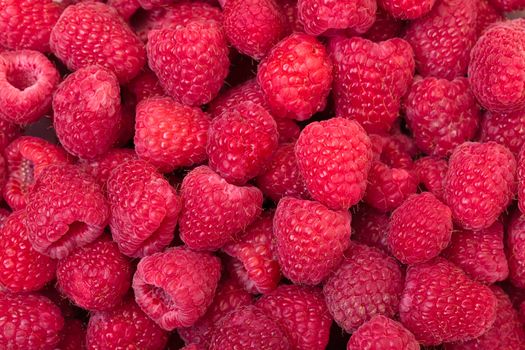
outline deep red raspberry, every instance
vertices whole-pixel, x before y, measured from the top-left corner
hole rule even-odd
[[[440,0],[433,8],[431,12],[408,25],[405,37],[414,50],[418,72],[423,76],[434,76],[440,78],[452,79],[466,74],[470,58],[469,53],[477,38],[476,25],[476,0]]]
[[[62,338],[60,342],[57,346],[57,349],[62,350],[71,350],[86,349],[86,331],[85,327],[81,321],[77,319],[67,319],[64,323],[64,327],[62,331]]]
[[[455,149],[449,161],[449,166],[444,184],[444,199],[452,211],[453,217],[463,228],[477,230],[491,226],[512,200],[516,187],[515,179],[516,169],[516,161],[510,151],[505,147],[494,142],[480,143],[466,142]]]
[[[415,161],[414,166],[414,172],[418,179],[420,185],[426,190],[432,193],[437,199],[442,200],[443,196],[443,191],[444,181],[448,168],[448,164],[446,160],[441,159],[434,157],[423,157]]]
[[[283,274],[294,283],[299,284],[315,285],[321,283],[339,264],[343,258],[343,254],[349,245],[351,216],[347,211],[333,211],[321,204],[316,202],[285,197],[278,204],[274,219],[274,225],[275,247]]]
[[[483,32],[486,29],[492,24],[499,21],[503,21],[505,18],[501,12],[497,9],[494,6],[491,2],[493,0],[476,0],[477,6],[477,35],[480,36]]]
[[[3,153],[8,144],[9,144],[16,138],[21,134],[21,129],[14,123],[12,123],[0,118],[0,153]]]
[[[221,177],[206,166],[200,166],[191,171],[183,180],[181,192],[183,206],[179,222],[181,239],[192,249],[216,250],[232,240],[242,231],[248,227],[260,214],[262,210],[263,195],[258,188],[251,186],[242,187],[229,184]]]
[[[391,319],[378,314],[365,323],[353,333],[347,345],[347,350],[379,349],[400,350],[419,350],[420,347],[413,334],[409,331],[401,324]]]
[[[388,132],[399,114],[402,96],[408,91],[413,78],[415,66],[413,52],[409,44],[404,40],[397,38],[378,43],[359,37],[354,37],[348,39],[339,37],[333,39],[330,44],[331,57],[334,61],[334,90],[335,108],[337,116],[354,119],[364,127],[367,132],[384,134]]]
[[[220,95],[215,99],[211,103],[208,111],[214,118],[220,116],[223,112],[228,110],[240,103],[248,101],[258,104],[268,110],[269,110],[269,106],[267,104],[263,93],[256,79],[251,79],[243,83],[227,90]]]
[[[380,6],[396,18],[407,20],[413,20],[423,16],[430,12],[437,0],[378,0],[378,5]]]
[[[353,228],[352,238],[358,242],[373,247],[380,249],[386,253],[390,253],[387,241],[387,237],[389,221],[389,216],[386,214],[366,205],[361,205],[358,210],[353,216],[352,228]]]
[[[109,218],[109,208],[100,187],[92,177],[82,171],[79,167],[71,165],[51,165],[42,169],[34,184],[28,197],[26,211],[26,224],[29,239],[35,250],[50,257],[60,259],[65,257],[74,249],[94,241],[102,234]]]
[[[54,127],[61,143],[68,152],[81,158],[93,159],[107,152],[117,140],[120,124],[122,120],[121,108],[120,89],[116,76],[110,71],[100,66],[90,66],[80,69],[66,78],[60,85],[53,97]]]
[[[131,349],[160,350],[164,349],[168,339],[168,335],[147,316],[139,307],[132,298],[130,298],[117,307],[107,311],[99,311],[92,314],[89,320],[86,338],[87,348],[91,350],[106,349]]]
[[[298,166],[307,188],[313,198],[333,209],[347,209],[361,200],[364,195],[368,173],[371,165],[372,155],[371,142],[365,131],[357,122],[341,118],[333,118],[328,120],[309,124],[302,132],[295,147],[295,152]]]
[[[132,16],[140,7],[139,1],[137,0],[107,0],[107,4],[115,8],[119,14],[124,20],[128,21]]]
[[[52,95],[58,84],[60,76],[54,65],[42,54],[36,51],[24,50],[19,51],[7,51],[0,53],[0,92],[0,118],[12,123],[24,125],[35,121],[48,112],[51,106]]]
[[[100,65],[113,71],[121,83],[129,81],[137,75],[142,68],[146,60],[144,47],[142,43],[120,16],[113,7],[97,2],[84,2],[67,7],[51,32],[50,44],[52,52],[71,70],[75,70],[92,65]]]
[[[507,240],[506,242],[510,282],[515,286],[519,288],[525,288],[525,217],[520,212],[516,211],[509,222],[507,229]]]
[[[481,121],[480,140],[484,142],[493,141],[501,144],[505,146],[516,155],[519,153],[525,141],[525,112],[521,111],[508,113],[502,113],[486,111]]]
[[[490,1],[493,5],[494,6],[500,10],[506,12],[525,9],[525,1],[521,0],[490,0]]]
[[[300,33],[294,33],[275,45],[269,53],[261,62],[258,68],[257,80],[266,98],[273,116],[280,118],[287,118],[299,120],[309,119],[313,114],[325,108],[332,81],[332,63],[323,45],[313,37]]]
[[[324,286],[323,291],[328,308],[335,321],[346,331],[351,333],[375,315],[384,315],[392,318],[398,311],[400,296],[403,289],[403,273],[397,262],[392,258],[378,249],[358,244],[352,244],[345,254],[345,260],[328,280]]]
[[[81,163],[85,171],[93,176],[104,189],[106,188],[106,183],[112,171],[123,163],[137,158],[136,153],[131,149],[124,149],[114,148],[101,157],[88,162],[84,161]]]
[[[221,264],[218,258],[207,253],[194,252],[184,247],[177,247],[142,258],[137,266],[137,270],[133,278],[133,286],[136,301],[143,311],[162,328],[169,331],[181,327],[188,327],[194,324],[199,318],[205,314],[207,308],[212,302],[221,273]]]
[[[401,134],[397,135],[381,136],[372,134],[370,139],[376,138],[373,142],[379,143],[373,146],[379,149],[373,151],[379,155],[378,160],[391,167],[407,169],[411,169],[413,167],[412,152],[411,147],[413,147],[411,139],[406,136]],[[378,137],[383,139],[380,141],[377,140]]]
[[[379,42],[388,40],[396,37],[400,37],[404,28],[405,22],[394,18],[388,13],[379,7],[376,13],[376,19],[372,27],[362,36],[375,42]]]
[[[152,71],[146,68],[127,84],[127,88],[132,92],[136,99],[137,103],[141,101],[150,97],[156,96],[160,96],[164,95],[164,92],[157,77]]]
[[[304,26],[299,17],[297,4],[299,0],[280,0],[280,4],[286,17],[286,32],[290,34],[293,32],[304,32]]]
[[[25,211],[17,211],[8,216],[3,222],[0,227],[0,261],[2,261],[0,268],[0,286],[14,293],[36,291],[40,289],[55,277],[56,261],[35,251],[31,245],[27,237],[27,231],[24,224],[25,216]]]
[[[400,304],[400,317],[403,325],[413,333],[422,345],[435,345],[445,342],[466,341],[478,337],[489,329],[495,321],[497,300],[492,291],[487,287],[468,278],[463,271],[443,258],[437,258],[429,262],[408,267],[405,286]]]

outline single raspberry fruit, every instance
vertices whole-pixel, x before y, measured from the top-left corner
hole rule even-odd
[[[357,329],[352,335],[347,345],[347,350],[379,349],[400,350],[419,350],[420,347],[413,334],[409,331],[401,324],[391,319],[378,314],[372,318]]]
[[[137,0],[108,0],[107,3],[109,5],[116,9],[119,14],[124,20],[128,21],[132,16],[140,7],[139,1]]]
[[[263,93],[256,79],[251,79],[243,83],[227,90],[221,94],[211,102],[208,111],[214,118],[219,116],[226,111],[231,109],[241,103],[249,101],[259,105],[269,110],[269,106],[267,104]]]
[[[156,75],[149,69],[145,67],[145,69],[125,86],[132,92],[135,97],[137,104],[143,100],[155,96],[163,96],[164,92]]]
[[[67,319],[64,323],[64,327],[62,331],[62,338],[60,342],[57,346],[57,349],[64,350],[71,350],[86,349],[86,331],[85,327],[81,321],[77,319]]]
[[[353,227],[352,239],[363,244],[380,249],[386,253],[390,254],[390,249],[388,246],[387,237],[389,221],[389,217],[388,215],[369,206],[362,204],[353,216],[352,229]]]
[[[380,136],[373,134],[370,136],[374,143],[374,152],[378,155],[373,159],[378,160],[391,167],[406,169],[408,170],[414,167],[412,158],[415,152],[411,149],[416,146],[412,144],[414,142],[409,137],[401,134],[395,135]],[[379,137],[383,140],[378,140]]]
[[[478,38],[482,33],[486,29],[492,24],[496,22],[503,21],[505,18],[503,14],[492,4],[492,0],[476,0],[477,6],[477,32]]]
[[[418,179],[420,185],[426,190],[432,193],[437,199],[441,200],[443,199],[444,185],[444,181],[448,168],[448,164],[446,160],[441,159],[434,157],[422,157],[414,162],[414,171]]]
[[[481,120],[480,141],[484,142],[493,141],[503,145],[509,149],[514,155],[518,155],[525,141],[525,112],[521,111],[517,112],[505,113],[486,111],[485,112]]]
[[[490,1],[493,5],[494,6],[501,11],[508,12],[512,11],[525,9],[525,1],[521,0],[490,0]]]
[[[85,171],[94,177],[97,182],[101,185],[103,189],[106,189],[106,184],[112,171],[122,164],[126,163],[127,161],[134,160],[137,158],[135,151],[131,149],[124,149],[114,148],[101,157],[91,161],[81,161],[82,166]]]
[[[212,302],[221,273],[220,259],[207,253],[194,252],[184,247],[176,247],[142,258],[137,266],[137,270],[133,278],[133,287],[136,301],[143,311],[162,328],[169,331],[181,327],[188,327],[194,324],[199,318],[205,314],[207,308]]]
[[[378,4],[395,18],[406,20],[413,20],[423,16],[430,12],[437,0],[422,0],[424,1],[416,0],[379,0]]]
[[[519,288],[525,288],[525,249],[524,251],[525,243],[525,217],[517,210],[512,216],[507,228],[507,240],[506,242],[510,282],[515,286]]]

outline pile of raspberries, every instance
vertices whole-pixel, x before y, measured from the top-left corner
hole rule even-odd
[[[431,350],[525,350],[525,19],[519,19],[524,0],[0,0],[0,350]]]

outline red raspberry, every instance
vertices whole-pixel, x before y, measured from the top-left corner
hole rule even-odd
[[[206,166],[201,166],[192,170],[183,180],[181,192],[183,206],[179,222],[181,239],[192,249],[203,250],[217,250],[233,239],[259,216],[261,212],[263,197],[259,189],[252,186],[246,186],[242,187],[229,184],[221,177]]]
[[[330,42],[331,56],[335,62],[334,77],[334,89],[335,109],[338,116],[357,120],[369,133],[378,133],[383,134],[388,132],[399,114],[402,96],[408,91],[413,78],[415,65],[412,50],[409,44],[404,40],[397,38],[378,43],[358,37],[348,38],[335,38]]]
[[[311,350],[324,349],[327,347],[332,320],[329,313],[322,294],[320,290],[311,288],[293,285],[282,285],[272,292],[263,296],[257,301],[256,305],[275,321],[286,334],[292,349]]]
[[[120,250],[123,254],[132,257],[141,257],[162,251],[170,244],[174,236],[174,232],[181,207],[181,203],[176,191],[156,170],[153,166],[143,160],[131,160],[114,169],[109,176],[107,183],[107,192],[108,200],[111,210],[110,226],[112,235]]]
[[[347,350],[379,349],[400,350],[419,350],[420,347],[413,334],[399,323],[381,315],[377,315],[365,323],[353,333],[347,345]]]
[[[29,239],[36,251],[54,258],[60,259],[65,257],[74,249],[94,241],[102,234],[109,218],[109,209],[101,189],[92,177],[82,171],[79,167],[71,165],[51,165],[42,169],[28,197],[26,211],[26,224]]]
[[[400,19],[407,20],[413,20],[421,17],[425,15],[431,11],[433,7],[437,0],[378,0],[379,5],[393,16]]]
[[[442,200],[443,194],[444,181],[448,168],[448,164],[446,160],[433,157],[424,157],[415,161],[414,166],[414,171],[420,184],[426,190],[432,193],[437,199]]]
[[[113,7],[97,2],[83,2],[66,8],[51,33],[50,44],[52,52],[71,70],[75,70],[92,65],[100,65],[113,71],[121,83],[129,81],[139,73],[146,60],[144,47],[142,43],[120,16]]]
[[[400,37],[404,28],[404,22],[400,20],[395,19],[388,13],[379,7],[376,13],[376,19],[372,27],[362,36],[368,39],[377,42],[385,41],[396,37]]]
[[[313,37],[299,33],[294,33],[275,45],[265,58],[261,62],[258,68],[257,80],[265,96],[273,116],[280,118],[287,118],[299,120],[307,120],[314,114],[325,108],[332,81],[332,63],[323,45]]]
[[[229,66],[228,49],[224,35],[216,21],[193,21],[186,25],[182,25],[172,29],[153,30],[149,35],[147,50],[150,67],[157,76],[166,93],[181,103],[193,106],[197,106],[210,102],[218,93],[228,73]]]
[[[484,142],[493,141],[501,144],[507,147],[510,151],[517,156],[525,141],[525,112],[521,111],[508,113],[502,113],[486,111],[481,121],[480,140]]]
[[[293,32],[304,32],[304,26],[299,17],[297,4],[299,0],[280,0],[280,4],[286,17],[286,28],[287,26],[286,32],[291,34]]]
[[[284,143],[295,142],[298,138],[301,132],[300,128],[295,121],[290,119],[279,118],[275,119],[279,136],[279,143]]]
[[[482,143],[466,142],[455,149],[449,161],[449,167],[444,184],[444,198],[451,210],[454,218],[463,228],[477,230],[491,226],[512,200],[515,189],[516,160],[510,151],[503,146],[493,142]]]
[[[412,152],[411,148],[415,146],[411,145],[413,140],[404,135],[400,134],[398,135],[381,136],[375,135],[371,135],[371,138],[376,138],[375,142],[380,143],[374,147],[380,147],[380,151],[376,151],[379,155],[379,160],[384,163],[392,167],[398,168],[409,169],[413,167]],[[381,141],[376,140],[378,137],[382,139]]]
[[[320,203],[288,197],[284,197],[278,204],[274,219],[275,247],[283,274],[294,283],[301,284],[315,285],[321,283],[339,264],[343,258],[343,254],[349,245],[351,216],[347,211],[332,211]]]
[[[492,24],[496,22],[503,21],[505,18],[501,12],[495,8],[491,2],[493,0],[477,0],[477,32],[478,38],[482,33],[486,29]]]
[[[0,208],[0,230],[4,224],[6,219],[8,218],[11,213],[9,210],[2,208]]]
[[[69,319],[65,321],[64,326],[62,333],[62,338],[60,342],[57,347],[57,349],[64,350],[71,350],[86,349],[86,330],[84,326],[80,320],[76,319]]]
[[[8,144],[10,143],[20,135],[21,131],[19,127],[15,124],[2,119],[0,119],[0,153],[3,153]]]
[[[14,293],[36,291],[43,287],[55,277],[56,261],[35,251],[31,245],[27,237],[27,231],[24,224],[25,216],[25,211],[17,211],[7,217],[2,223],[0,227],[0,260],[2,264],[0,268],[0,286]]]
[[[507,227],[507,240],[506,242],[510,282],[515,286],[519,288],[525,288],[525,216],[521,215],[517,210],[512,217]]]
[[[12,123],[25,125],[33,122],[37,120],[49,111],[51,104],[52,95],[59,82],[60,76],[54,65],[42,54],[36,51],[22,50],[20,51],[4,52],[0,53],[0,92],[0,118]]]
[[[230,313],[219,321],[214,331],[209,350],[240,349],[259,349],[286,350],[290,349],[289,341],[283,331],[274,320],[264,314],[262,310],[254,306],[246,306],[237,309]]]
[[[374,24],[377,7],[376,1],[372,0],[324,0],[299,0],[297,5],[299,17],[304,26],[305,32],[312,35],[318,35],[323,33],[330,29],[343,29],[350,28],[359,33],[364,33]]]
[[[376,315],[394,316],[397,312],[401,293],[403,289],[403,273],[396,260],[375,248],[353,243],[345,254],[345,260],[328,280],[324,286],[323,291],[328,308],[333,318],[345,331],[352,333],[364,323]]]
[[[390,249],[387,242],[388,225],[390,220],[388,215],[373,208],[363,204],[353,216],[352,226],[353,230],[352,236],[353,240],[366,245],[377,248],[385,252],[390,254]]]
[[[124,20],[128,21],[132,16],[140,7],[139,1],[137,0],[107,0],[107,4],[115,8],[119,14]]]
[[[194,252],[184,247],[177,247],[142,258],[137,266],[137,270],[133,278],[133,286],[136,301],[143,311],[162,328],[169,331],[181,327],[188,327],[194,324],[199,318],[205,314],[207,308],[212,302],[221,273],[221,264],[218,258],[207,253]]]
[[[371,165],[372,155],[371,142],[365,131],[357,122],[341,118],[333,118],[328,120],[309,124],[302,132],[295,147],[296,158],[300,172],[304,179],[308,190],[313,198],[333,209],[347,209],[361,200],[365,192],[367,176]]]
[[[105,311],[99,311],[92,314],[89,321],[86,338],[87,348],[91,350],[108,349],[131,349],[160,350],[164,349],[168,339],[168,335],[147,316],[139,307],[132,298],[128,298],[125,302],[115,308]]]
[[[480,118],[480,111],[476,101],[470,90],[467,78],[459,77],[451,81],[432,77],[420,79],[416,78],[405,101],[406,119],[414,137],[416,145],[427,154],[442,157],[450,155],[455,147],[472,138],[477,134]]]
[[[81,163],[83,166],[84,171],[85,171],[94,177],[101,186],[105,189],[107,181],[109,178],[112,171],[122,164],[128,161],[136,159],[136,155],[133,149],[121,149],[115,148],[106,153],[105,155],[92,161],[88,162],[85,161]]]
[[[2,0],[0,3],[0,44],[9,49],[27,49],[45,52],[50,51],[49,41],[51,30],[58,20],[64,8],[62,4],[49,0]]]
[[[70,75],[61,83],[53,97],[54,127],[61,143],[68,152],[81,158],[93,159],[107,152],[117,140],[120,124],[122,120],[121,110],[120,89],[116,76],[110,71],[99,66],[91,66],[81,69]]]
[[[53,350],[60,340],[61,336],[61,332],[64,326],[64,320],[58,307],[45,297],[37,294],[25,294],[17,295],[0,292],[0,314],[2,315],[0,325],[0,348],[5,349],[28,349]]]
[[[483,107],[493,112],[508,113],[525,109],[525,48],[525,19],[517,19],[496,24],[485,31],[473,48],[471,54],[471,61],[468,71],[469,79],[473,93]]]
[[[454,232],[450,243],[446,250],[443,251],[443,256],[461,268],[471,278],[480,282],[488,284],[492,284],[496,282],[505,280],[509,274],[509,269],[505,255],[503,239],[504,239],[503,224],[496,222],[488,228],[478,231],[474,231],[461,229]]]
[[[521,212],[525,214],[525,145],[518,155],[517,179],[518,185],[518,205]]]
[[[525,1],[523,0],[490,0],[493,6],[497,8],[501,11],[508,12],[517,10],[521,10],[525,9]]]
[[[161,96],[165,94],[156,75],[150,70],[146,68],[127,84],[127,88],[132,92],[136,99],[137,103],[145,99],[155,96]]]
[[[155,8],[165,7],[163,6],[169,5],[175,1],[176,0],[138,0],[140,4],[141,7],[147,10]]]
[[[234,107],[243,102],[249,101],[259,105],[269,110],[269,106],[267,104],[263,93],[256,79],[251,79],[243,83],[227,90],[224,92],[211,102],[208,112],[215,118]]]
[[[466,74],[470,58],[469,53],[477,38],[476,25],[476,0],[439,0],[428,15],[415,20],[409,24],[405,37],[414,50],[418,72],[423,76],[434,76],[438,78],[452,79]]]
[[[442,258],[437,258],[429,262],[412,266],[408,268],[405,285],[400,304],[400,317],[403,325],[415,335],[417,340],[423,345],[435,345],[445,342],[466,341],[478,337],[488,330],[495,323],[497,299],[489,288],[468,278],[458,267]]]

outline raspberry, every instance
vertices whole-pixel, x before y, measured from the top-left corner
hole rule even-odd
[[[274,46],[268,54],[261,62],[258,67],[257,80],[269,105],[273,116],[280,118],[287,118],[299,120],[307,120],[314,114],[325,108],[332,81],[332,63],[323,45],[313,37],[300,33],[293,33]]]
[[[45,52],[50,51],[49,42],[50,34],[52,29],[58,20],[65,6],[50,0],[2,0],[0,3],[0,44],[12,50],[27,49]]]
[[[197,344],[190,344],[184,347],[180,349],[182,350],[205,350],[207,349],[202,346]]]
[[[345,259],[323,287],[323,291],[328,308],[333,318],[345,331],[352,333],[368,320],[377,315],[392,317],[397,313],[401,293],[403,289],[403,273],[396,260],[375,248],[353,243],[345,254]]]
[[[55,277],[56,261],[35,251],[28,240],[27,235],[27,231],[24,224],[25,216],[25,211],[17,211],[7,217],[2,223],[0,227],[0,260],[3,262],[0,268],[0,286],[14,293],[36,291],[43,287]]]
[[[493,142],[481,143],[466,142],[455,149],[449,161],[449,167],[444,184],[444,198],[451,210],[454,218],[463,228],[477,230],[491,226],[512,200],[515,189],[516,160],[512,154],[507,148]]]
[[[477,38],[476,25],[476,0],[440,0],[433,8],[431,12],[409,24],[405,36],[406,40],[411,44],[415,54],[417,71],[423,76],[434,76],[438,78],[452,79],[466,74],[469,63],[469,53]]]
[[[508,148],[514,155],[518,155],[525,140],[525,112],[519,111],[520,112],[502,113],[486,111],[481,121],[480,140],[484,142],[493,141],[501,144]]]
[[[100,65],[114,72],[120,83],[128,82],[139,73],[146,61],[144,46],[140,40],[118,14],[113,7],[97,2],[81,2],[81,3],[67,7],[54,27],[51,33],[50,44],[52,52],[73,71],[92,65]]]
[[[377,42],[386,41],[386,40],[401,36],[402,31],[404,28],[404,22],[400,20],[394,18],[380,7],[379,6],[376,15],[376,19],[372,27],[362,36],[368,39]]]
[[[69,319],[65,321],[64,326],[62,333],[62,338],[57,348],[61,350],[71,350],[86,349],[86,330],[84,326],[80,320],[74,319]]]
[[[506,242],[510,282],[515,286],[519,288],[525,288],[525,249],[524,251],[525,243],[525,216],[521,215],[517,210],[512,217],[507,227],[507,240]]]
[[[493,0],[477,0],[477,33],[480,37],[484,30],[488,28],[492,24],[496,22],[503,21],[505,18],[502,13],[493,6],[491,2]]]
[[[399,135],[391,135],[382,137],[377,135],[371,137],[380,137],[384,140],[380,141],[381,147],[379,153],[379,160],[392,167],[407,169],[411,169],[413,166],[412,153],[414,152],[410,149],[413,147],[412,140],[406,136],[401,134]]]
[[[86,341],[88,349],[130,349],[159,350],[164,349],[168,339],[168,335],[148,317],[139,307],[132,298],[128,298],[124,303],[112,309],[105,311],[98,311],[92,314],[89,320],[87,330]]]
[[[81,158],[93,159],[107,152],[117,140],[119,128],[122,118],[121,112],[120,89],[116,76],[110,71],[99,66],[91,66],[81,69],[70,75],[61,83],[53,97],[54,127],[61,143],[68,152]]]
[[[490,0],[493,6],[494,6],[501,11],[508,12],[517,10],[521,10],[525,9],[525,1],[521,0]]]
[[[240,52],[256,59],[260,59],[265,56],[270,49],[282,38],[285,33],[285,26],[286,20],[282,9],[275,0],[230,0],[226,2],[223,11],[224,19],[223,24],[225,33],[230,43]]]
[[[251,79],[243,83],[225,91],[211,102],[208,112],[215,118],[221,115],[226,111],[240,104],[240,103],[249,101],[259,105],[269,110],[269,106],[267,104],[263,93],[256,79]]]
[[[351,216],[347,211],[332,211],[320,203],[288,197],[284,197],[278,204],[274,219],[274,225],[275,247],[283,274],[294,283],[301,284],[315,285],[321,283],[342,261],[344,252],[349,245]]]
[[[62,330],[64,326],[64,319],[60,313],[60,309],[45,297],[37,294],[23,294],[19,295],[0,293],[0,313],[2,317],[0,324],[0,347],[4,349],[30,349],[53,350],[60,340]]]
[[[0,230],[4,224],[6,219],[8,218],[11,213],[9,210],[2,208],[0,208]]]
[[[119,14],[124,20],[128,21],[132,16],[140,7],[139,1],[137,0],[107,0],[107,4],[115,8]]]
[[[311,288],[292,285],[281,285],[279,288],[270,293],[263,296],[257,301],[256,305],[275,321],[286,334],[292,349],[312,350],[325,349],[328,343],[331,324],[332,320],[329,313],[322,294],[319,290]]]
[[[415,161],[414,166],[414,171],[420,184],[425,189],[433,194],[437,199],[442,200],[443,198],[444,184],[444,180],[448,169],[448,165],[447,161],[434,157],[423,157]]]
[[[399,323],[381,315],[377,315],[365,323],[353,333],[347,346],[347,350],[378,349],[403,350],[419,350],[420,347],[413,334]]]
[[[299,127],[295,121],[290,119],[279,118],[275,119],[279,136],[279,143],[284,143],[295,142],[299,136],[301,131]]]
[[[49,111],[51,104],[52,95],[59,82],[60,76],[54,65],[42,54],[36,51],[22,50],[20,51],[4,52],[0,53],[0,92],[0,118],[12,123],[24,125],[33,122],[37,120]]]
[[[122,149],[114,148],[101,157],[96,159],[89,162],[84,161],[82,163],[84,171],[85,171],[94,177],[97,182],[104,188],[106,188],[106,183],[109,178],[112,171],[122,164],[128,161],[137,159],[134,150],[130,149]]]
[[[297,4],[299,0],[280,0],[280,4],[286,17],[286,32],[290,34],[293,32],[304,32],[304,26],[299,17]]]
[[[10,143],[20,135],[21,131],[19,127],[15,124],[2,119],[0,119],[0,153],[3,153],[8,144]]]
[[[412,49],[406,41],[396,38],[377,43],[359,37],[347,38],[335,38],[330,42],[331,56],[334,61],[334,91],[335,109],[338,116],[357,120],[367,132],[383,134],[388,132],[399,114],[402,96],[408,91],[413,78],[415,66]]]
[[[171,29],[154,30],[149,35],[147,50],[149,65],[152,70],[157,76],[165,92],[176,100],[186,105],[197,106],[210,102],[218,93],[228,73],[229,66],[228,49],[225,37],[217,23],[213,21],[196,21]]]
[[[167,5],[169,5],[175,1],[173,0],[138,0],[139,3],[141,7],[147,10],[159,7],[163,7]]]
[[[407,272],[405,285],[400,304],[400,318],[403,325],[415,335],[417,340],[423,345],[435,345],[445,342],[466,341],[480,336],[491,327],[495,320],[497,300],[492,291],[487,287],[477,282],[471,280],[457,267],[443,258],[437,258],[429,262],[409,267]]]
[[[201,317],[212,302],[221,272],[221,265],[219,259],[207,253],[195,252],[183,247],[177,247],[142,258],[137,266],[137,270],[133,278],[133,287],[135,294],[135,299],[142,310],[162,328],[169,331],[181,327],[188,327],[192,325]]]
[[[521,212],[525,214],[525,145],[521,150],[517,157],[518,163],[517,171],[518,193],[518,206]]]
[[[362,205],[353,216],[352,228],[353,228],[352,238],[356,241],[363,244],[380,249],[386,253],[390,253],[390,249],[387,242],[387,237],[389,221],[389,216],[386,214],[366,205]]]
[[[320,0],[299,0],[297,5],[300,20],[304,25],[305,32],[312,35],[318,35],[323,33],[330,29],[343,29],[350,28],[359,33],[364,33],[374,24],[377,7],[376,1],[370,0],[345,0],[341,1],[333,0],[324,1]]]
[[[183,180],[181,192],[183,206],[179,222],[181,239],[192,249],[203,250],[216,250],[232,240],[261,214],[263,197],[259,189],[251,186],[242,187],[229,184],[221,177],[206,166],[201,166],[192,170]]]
[[[42,169],[34,184],[28,197],[26,211],[27,215],[25,222],[28,232],[28,237],[34,249],[39,252],[50,257],[60,259],[65,257],[76,247],[83,246],[97,239],[103,232],[109,218],[109,209],[101,189],[92,177],[82,171],[79,167],[71,165],[51,165]]]
[[[365,131],[357,122],[341,118],[333,118],[328,120],[309,124],[302,132],[295,147],[295,152],[298,166],[307,188],[313,198],[333,209],[347,209],[361,200],[365,192],[367,176],[371,165],[372,155],[371,142]]]
[[[517,19],[496,24],[487,29],[479,39],[471,51],[471,60],[468,72],[471,89],[481,105],[490,111],[504,113],[516,112],[525,108],[525,48],[525,19]]]
[[[425,0],[421,1],[417,0],[379,0],[378,4],[389,13],[396,18],[406,20],[413,20],[421,17],[425,15],[431,11],[433,7],[437,0]]]
[[[475,136],[479,125],[480,112],[475,99],[470,90],[468,80],[462,76],[451,81],[432,77],[427,77],[414,82],[406,99],[405,107],[406,111],[406,119],[413,134],[416,145],[426,154],[441,157],[447,156],[459,145]]]
[[[148,98],[155,96],[161,96],[165,94],[156,75],[149,69],[145,68],[143,71],[127,84],[127,88],[132,92],[136,99],[137,103]]]

